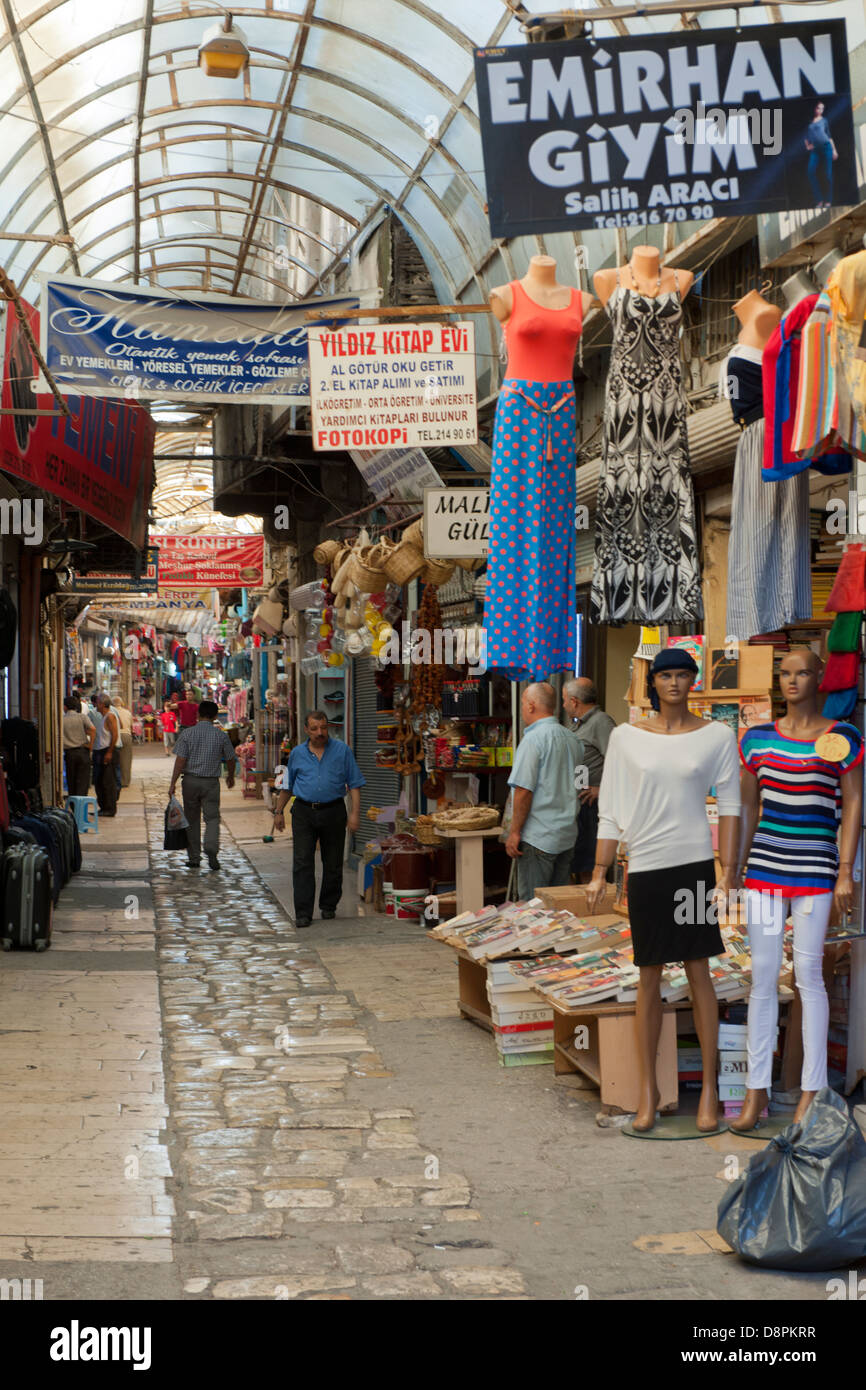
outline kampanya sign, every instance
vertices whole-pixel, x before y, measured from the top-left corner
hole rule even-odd
[[[855,197],[850,88],[844,20],[816,24],[787,23],[739,31],[709,30],[553,44],[477,51],[476,66],[491,232],[497,237],[588,227],[634,226],[813,206],[817,201],[807,134],[818,118],[838,150],[833,171],[837,204]]]

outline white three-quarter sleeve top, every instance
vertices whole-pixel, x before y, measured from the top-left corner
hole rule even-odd
[[[711,831],[706,812],[706,797],[714,786],[719,816],[740,815],[738,744],[733,730],[720,721],[707,721],[699,728],[679,735],[659,735],[637,725],[620,725],[611,733],[600,787],[598,839],[624,840],[628,847],[630,874],[707,860],[713,855]]]

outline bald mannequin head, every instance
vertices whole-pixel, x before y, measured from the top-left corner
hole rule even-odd
[[[523,694],[521,704],[524,723],[528,725],[539,719],[550,717],[556,712],[556,695],[552,686],[546,682],[530,684]]]
[[[779,685],[781,693],[790,706],[802,707],[810,702],[817,707],[818,701],[818,689],[823,673],[823,663],[819,657],[810,647],[796,647],[782,657],[779,673]]]

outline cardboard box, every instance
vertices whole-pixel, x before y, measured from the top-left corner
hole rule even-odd
[[[739,1083],[720,1081],[718,1085],[718,1093],[720,1101],[744,1101],[746,1093],[746,1087],[745,1082]]]
[[[566,910],[577,916],[587,917],[586,896],[587,885],[574,884],[565,886],[539,888],[537,895],[548,909],[559,911]],[[604,895],[594,915],[609,914],[615,912],[615,886],[607,883]]]
[[[745,1081],[748,1071],[748,1054],[744,1051],[725,1050],[719,1052],[719,1077],[730,1081],[737,1080]]]
[[[732,1050],[738,1052],[746,1050],[748,1029],[746,1024],[733,1024],[722,1022],[719,1026],[718,1046],[720,1051]]]

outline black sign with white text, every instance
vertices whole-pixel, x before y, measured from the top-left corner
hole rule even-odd
[[[630,227],[856,203],[857,197],[846,27],[842,19],[722,30],[686,30],[673,33],[476,50],[476,70],[491,236],[502,237],[591,228]]]

